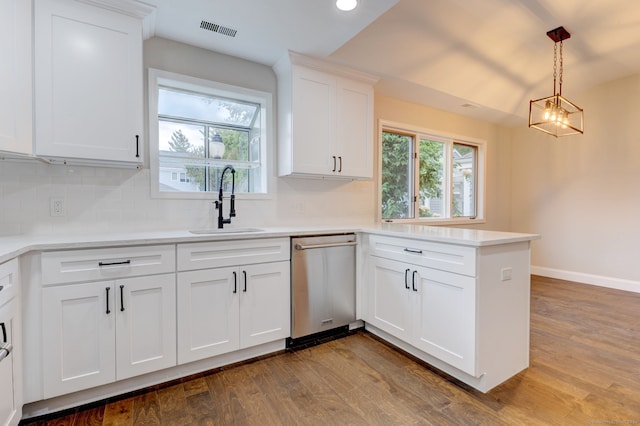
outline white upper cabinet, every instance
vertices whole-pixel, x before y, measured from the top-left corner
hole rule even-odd
[[[53,162],[108,162],[112,164],[137,165],[142,163],[143,129],[143,79],[142,50],[143,32],[141,19],[83,2],[67,0],[38,0],[35,4],[34,16],[35,106],[35,155]]]
[[[4,157],[8,153],[28,156],[32,154],[32,71],[31,48],[32,41],[31,30],[31,1],[19,0],[0,0],[0,54],[2,58],[0,62],[0,157]]]
[[[278,96],[279,138],[278,155],[280,176],[329,177],[356,179],[370,179],[373,173],[373,84],[376,80],[367,75],[331,65],[292,53],[273,66],[278,78]]]

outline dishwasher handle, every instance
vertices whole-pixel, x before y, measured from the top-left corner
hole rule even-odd
[[[303,250],[320,248],[335,247],[349,246],[353,246],[357,245],[357,241],[350,241],[346,242],[336,243],[331,243],[317,244],[309,245],[295,244],[295,246],[294,246],[296,250]]]

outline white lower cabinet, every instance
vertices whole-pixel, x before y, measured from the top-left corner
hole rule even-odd
[[[370,317],[369,322],[373,325],[425,352],[430,354],[467,373],[475,375],[475,279],[447,272],[383,258],[372,257],[370,265],[371,271],[371,290],[369,294]]]
[[[479,247],[381,235],[368,235],[363,238],[364,265],[361,292],[363,299],[362,316],[368,330],[477,389],[486,392],[529,366],[530,252],[529,241],[487,245]]]
[[[77,283],[45,287],[43,291],[43,347],[48,350],[43,358],[44,386],[44,397],[48,398],[105,384],[176,365],[176,330],[175,297],[175,274],[158,275],[85,283]]]
[[[290,265],[289,261],[267,263],[181,272],[178,275],[178,365],[289,337],[290,333],[290,315],[289,311],[290,295]]]
[[[177,244],[178,365],[287,338],[290,334],[290,258],[289,237]]]

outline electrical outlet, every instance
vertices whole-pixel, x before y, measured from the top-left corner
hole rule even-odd
[[[503,281],[507,281],[512,279],[512,268],[510,267],[506,267],[501,269],[501,280]]]
[[[64,217],[65,215],[65,209],[64,198],[60,197],[53,197],[51,198],[50,199],[50,216],[53,217]]]

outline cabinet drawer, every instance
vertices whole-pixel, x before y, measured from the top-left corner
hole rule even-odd
[[[386,258],[392,259],[417,265],[470,276],[476,276],[476,250],[472,247],[454,245],[409,239],[373,235],[369,236],[370,251],[371,255]]]
[[[41,256],[42,276],[42,284],[47,285],[85,281],[101,280],[144,275],[175,272],[175,245],[160,245],[158,246],[130,247],[43,252]]]
[[[225,241],[179,244],[177,250],[177,262],[179,271],[183,271],[241,265],[246,264],[281,261],[290,259],[290,247],[289,238],[272,238],[263,239],[232,241]]]
[[[9,301],[14,298],[17,293],[17,286],[19,282],[18,277],[18,259],[13,259],[0,265],[0,306],[2,306]]]

